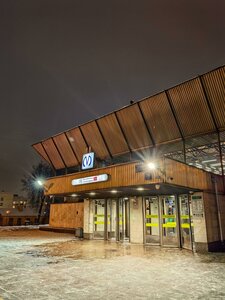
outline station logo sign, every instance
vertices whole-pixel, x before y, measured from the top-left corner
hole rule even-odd
[[[92,169],[94,166],[94,152],[91,152],[83,155],[82,164],[82,170]]]
[[[87,184],[101,182],[107,181],[109,179],[109,175],[107,174],[99,174],[101,175],[97,175],[86,177],[75,179],[72,180],[72,184],[73,186]]]

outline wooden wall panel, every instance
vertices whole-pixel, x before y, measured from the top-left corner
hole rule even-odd
[[[62,204],[51,204],[50,210],[50,214],[49,225],[53,227],[68,228],[73,228],[82,227],[83,229],[83,222],[84,208],[83,203],[64,203]]]
[[[98,128],[95,121],[93,121],[83,125],[80,127],[87,142],[93,152],[95,152],[96,156],[102,159],[103,159],[110,156],[106,146]]]
[[[81,172],[64,176],[57,177],[47,180],[46,184],[48,191],[45,193],[49,195],[54,194],[59,194],[66,193],[70,194],[78,192],[102,189],[121,187],[145,184],[155,183],[161,181],[157,178],[160,173],[156,172],[152,180],[144,180],[144,172],[136,173],[135,168],[136,163],[132,163],[128,164],[114,165],[109,167],[98,169],[90,170],[92,171]],[[102,174],[110,174],[110,179],[105,182],[94,183],[76,186],[72,186],[71,181],[74,179]]]
[[[52,139],[51,138],[42,142],[44,148],[50,158],[52,163],[53,163],[55,169],[62,169],[66,167],[57,149],[54,144]]]
[[[42,158],[46,160],[50,165],[51,163],[51,162],[48,157],[41,143],[37,143],[39,144],[34,144],[32,147],[40,154]]]
[[[79,161],[79,163],[81,163],[83,155],[83,154],[87,152],[88,144],[87,146],[83,138],[79,128],[75,128],[66,132],[66,134],[74,151],[75,152],[77,157]]]
[[[79,163],[78,162],[74,153],[67,139],[65,133],[58,135],[54,137],[53,138],[54,141],[57,146],[57,147],[60,152],[67,167],[75,166]]]
[[[203,83],[207,93],[216,121],[217,125],[217,127],[221,130],[225,129],[225,100],[224,102],[225,96],[225,84],[224,86],[225,78],[225,66],[214,71],[208,73],[202,76]]]
[[[208,243],[218,241],[220,240],[219,229],[218,215],[217,208],[216,199],[215,194],[209,193],[203,193],[205,217],[206,224],[207,230],[207,237]]]
[[[146,121],[150,129],[156,144],[181,138],[178,127],[177,126],[167,99],[165,92],[158,94],[140,102],[140,106],[143,112]]]
[[[47,195],[56,194],[66,194],[104,189],[116,188],[130,186],[152,184],[165,181],[168,184],[176,185],[184,187],[188,187],[192,189],[196,189],[208,191],[214,191],[215,187],[211,180],[211,174],[201,170],[170,159],[161,160],[157,161],[158,170],[154,172],[152,180],[145,180],[144,176],[145,176],[144,172],[135,173],[135,166],[139,162],[127,164],[115,165],[99,169],[67,175],[48,179],[46,183],[46,187],[49,187],[46,193]],[[71,180],[85,177],[98,175],[101,174],[109,174],[110,178],[108,181],[104,182],[94,183],[76,186],[72,186]],[[218,186],[218,192],[223,193],[223,185],[219,183],[222,182],[221,176],[217,176]]]
[[[106,141],[112,155],[116,155],[126,153],[130,152],[129,151],[129,150],[123,135],[116,118],[115,114],[111,114],[97,120],[97,122],[99,125],[101,129],[103,135]]]
[[[208,109],[206,100],[201,86],[199,79],[193,79],[168,90],[171,100],[184,135],[186,137],[197,134],[200,134],[208,132],[215,132],[215,128],[213,122],[209,109]]]
[[[134,150],[152,146],[152,142],[148,132],[141,114],[137,105],[138,104],[133,104],[135,105],[129,106],[116,112],[117,115],[120,123],[122,127],[128,141],[130,148]]]
[[[197,189],[214,192],[215,188],[214,184],[212,181],[211,177],[211,173],[209,173],[200,169],[190,166],[186,165],[183,163],[168,159],[165,159],[165,163],[166,179],[168,183],[174,184],[178,185]],[[216,177],[217,183],[217,188],[219,193],[223,193],[223,183],[222,176],[213,175]],[[171,181],[170,178],[174,178]]]

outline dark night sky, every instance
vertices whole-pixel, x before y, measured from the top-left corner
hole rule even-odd
[[[172,86],[197,75],[208,71],[225,63],[225,0],[217,0],[90,0],[0,0],[0,99],[1,103],[0,126],[0,190],[20,193],[21,186],[20,181],[22,176],[30,170],[32,165],[40,160],[30,145],[36,142],[128,104],[130,100],[137,100]]]

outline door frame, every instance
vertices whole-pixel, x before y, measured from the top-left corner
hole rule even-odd
[[[185,194],[172,194],[170,195],[154,195],[144,196],[142,197],[143,201],[143,218],[144,239],[144,244],[149,245],[158,245],[162,247],[181,248],[191,250],[193,251],[193,237],[191,225],[190,204],[189,194],[187,194],[188,196],[188,203],[190,226],[191,249],[185,247],[184,248],[182,244],[181,227],[180,202],[179,197]],[[169,196],[174,196],[175,198],[176,212],[176,219],[177,241],[176,245],[168,245],[164,243],[163,242],[163,231],[162,204],[162,200],[164,197],[168,197]],[[146,240],[146,199],[147,197],[151,198],[152,197],[157,197],[158,203],[158,212],[159,232],[159,243],[147,243]]]
[[[130,241],[130,235],[128,239],[125,238],[126,228],[124,228],[124,226],[128,226],[128,231],[130,234],[130,201],[121,197],[119,198],[109,198],[105,199],[105,227],[104,225],[105,235],[104,233],[105,240],[113,240],[113,239],[109,237],[108,230],[108,226],[109,226],[108,222],[112,223],[111,214],[109,219],[108,217],[109,213],[109,203],[113,201],[114,200],[116,204],[115,211],[116,209],[115,224],[115,241],[122,242],[126,240]],[[128,208],[124,207],[125,201],[128,201]],[[122,222],[122,231],[120,232],[120,222]],[[121,217],[120,214],[120,205],[122,205],[121,212]],[[127,211],[129,215],[126,218],[126,216]],[[122,233],[122,238],[119,234]],[[128,224],[126,223],[128,220]]]
[[[170,195],[159,195],[158,199],[159,199],[160,218],[161,239],[161,245],[162,247],[181,248],[180,228],[180,222],[178,197],[176,194],[172,194]],[[162,208],[162,202],[163,198],[168,197],[170,196],[174,196],[176,212],[175,214],[176,226],[176,237],[177,241],[175,245],[165,244],[163,241],[163,225]]]
[[[180,194],[178,195],[179,209],[179,219],[180,225],[179,223],[180,233],[180,242],[181,248],[188,250],[194,251],[194,237],[192,225],[193,219],[192,221],[191,210],[191,195],[189,194]],[[190,248],[183,246],[182,238],[182,234],[181,232],[182,230],[181,225],[182,227],[181,216],[180,207],[181,209],[180,202],[180,197],[186,195],[187,195],[188,207],[189,224],[190,228],[189,227],[190,231],[189,233],[190,237],[190,243],[191,247]]]
[[[91,200],[93,201],[93,239],[100,240],[104,240],[105,238],[105,225],[106,221],[105,223],[106,209],[106,199],[105,199],[99,198],[101,199],[95,199]],[[98,231],[95,230],[95,225],[99,225],[94,222],[98,222],[98,218],[103,218],[104,225],[103,229],[104,228],[103,236],[96,236]],[[99,216],[98,215],[97,217],[98,213],[96,215],[96,201],[102,201],[104,204],[104,215],[103,217]],[[100,222],[102,222],[101,220]]]
[[[152,195],[147,196],[143,196],[142,199],[143,206],[142,204],[143,210],[143,240],[144,244],[148,245],[157,246],[161,246],[161,220],[161,215],[159,203],[159,195]],[[146,240],[147,240],[146,235],[147,237],[146,230],[146,225],[147,221],[146,214],[146,198],[157,198],[158,210],[158,224],[159,238],[159,242],[157,243],[147,243]]]

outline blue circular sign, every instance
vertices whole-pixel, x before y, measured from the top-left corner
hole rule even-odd
[[[82,169],[88,169],[93,168],[94,162],[94,153],[92,152],[90,153],[86,153],[88,154],[83,155],[82,165]]]

